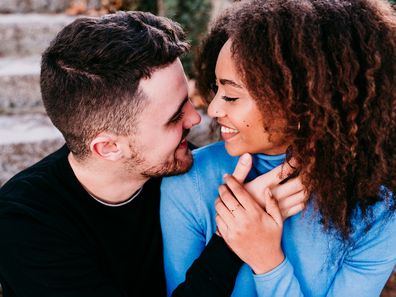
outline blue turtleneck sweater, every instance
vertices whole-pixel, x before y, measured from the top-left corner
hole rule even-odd
[[[320,217],[314,209],[311,201],[304,212],[287,219],[284,224],[282,243],[285,259],[280,265],[268,273],[256,275],[247,264],[243,265],[238,274],[232,297],[275,296],[327,296],[348,297],[352,296],[367,297],[378,296],[396,263],[396,216],[388,217],[385,202],[380,202],[373,206],[372,228],[367,232],[358,214],[354,221],[355,230],[352,236],[353,245],[342,242],[333,235],[324,231],[320,222]],[[179,176],[164,178],[161,188],[161,221],[164,244],[164,257],[168,296],[176,286],[184,280],[186,271],[203,250],[216,230],[214,202],[218,195],[218,186],[223,183],[222,178],[224,173],[232,173],[239,158],[228,156],[222,141],[193,151],[194,165],[188,173]],[[265,155],[254,155],[253,168],[249,174],[248,180],[267,172],[283,162],[286,155],[271,156]]]

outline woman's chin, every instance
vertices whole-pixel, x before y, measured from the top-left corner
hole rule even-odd
[[[249,152],[247,151],[237,147],[236,146],[229,143],[225,142],[225,147],[227,151],[227,153],[231,156],[235,156],[233,157],[244,155],[242,154]]]

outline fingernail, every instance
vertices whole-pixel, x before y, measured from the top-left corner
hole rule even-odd
[[[227,179],[229,175],[230,174],[225,173],[223,176],[223,180]]]
[[[243,154],[240,158],[241,163],[244,165],[248,165],[249,163],[249,154],[245,153],[246,154]]]

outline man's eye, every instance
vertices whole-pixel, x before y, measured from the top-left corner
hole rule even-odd
[[[232,97],[222,96],[222,99],[228,102],[232,102],[237,100],[238,99],[240,98]]]
[[[171,123],[175,123],[174,124],[179,122],[183,117],[184,116],[184,112],[180,112],[182,113],[179,113],[176,117],[171,120]]]

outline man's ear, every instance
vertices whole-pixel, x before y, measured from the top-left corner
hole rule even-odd
[[[90,145],[90,149],[93,155],[109,161],[117,161],[123,158],[124,153],[120,144],[117,139],[117,137],[110,134],[100,134],[92,140]]]

